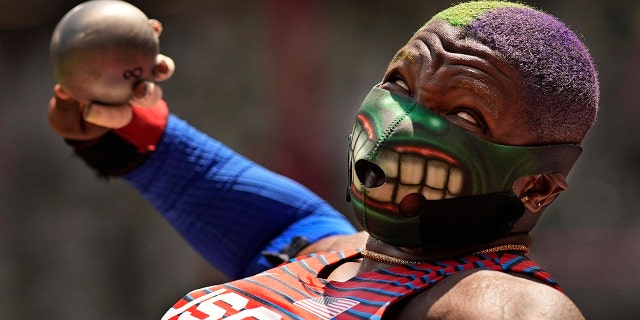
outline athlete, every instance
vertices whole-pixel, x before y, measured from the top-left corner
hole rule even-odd
[[[254,272],[261,272],[246,278],[193,291],[175,304],[163,319],[285,319],[417,319],[526,319],[579,319],[583,316],[548,273],[526,257],[531,240],[529,234],[543,210],[567,187],[566,176],[581,152],[580,143],[596,118],[599,94],[596,70],[586,47],[562,22],[548,14],[518,3],[483,1],[458,4],[435,15],[395,54],[383,77],[362,102],[350,139],[349,162],[349,196],[364,233],[356,233],[338,214],[299,185],[260,168],[169,114],[163,101],[152,108],[121,106],[133,111],[132,123],[116,130],[100,129],[81,121],[83,105],[68,98],[59,86],[50,104],[51,126],[68,141],[85,161],[104,175],[122,175],[153,203],[196,248],[230,275],[241,276]],[[263,272],[266,266],[298,256],[289,262]],[[249,237],[249,245],[233,235],[240,230]],[[242,261],[240,250],[248,250],[253,258]],[[274,228],[265,226],[273,219],[284,222]],[[322,253],[326,248],[343,250]],[[91,130],[92,136],[78,139]]]

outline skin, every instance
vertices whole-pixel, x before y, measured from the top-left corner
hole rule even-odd
[[[503,61],[498,53],[472,39],[461,39],[459,30],[442,21],[436,21],[430,23],[401,48],[387,68],[381,87],[394,92],[405,95],[445,117],[453,123],[488,141],[510,145],[534,145],[538,143],[532,129],[527,126],[525,115],[530,106],[525,103],[522,80],[516,69]],[[397,319],[583,319],[582,315],[574,304],[564,294],[532,278],[485,270],[473,270],[452,275],[429,289],[416,295],[392,312]],[[368,250],[408,260],[421,260],[429,255],[420,248],[407,248],[395,247],[376,240],[362,232],[354,235],[329,237],[306,247],[302,254],[327,250],[362,246],[365,238]],[[527,195],[526,208],[529,212],[539,212],[568,186],[560,174],[546,174],[520,178],[514,184],[514,192],[521,196]],[[338,281],[345,281],[356,275],[390,266],[364,258],[360,261],[345,263],[334,270],[328,279]],[[508,237],[502,242],[509,243]]]
[[[50,100],[48,114],[50,126],[60,135],[66,138],[76,140],[92,140],[98,138],[111,129],[121,128],[130,122],[132,115],[130,105],[151,106],[162,97],[162,91],[160,86],[151,81],[146,80],[136,83],[132,89],[132,96],[130,100],[122,104],[112,105],[114,104],[104,105],[96,102],[90,103],[85,99],[79,99],[68,92],[59,83],[54,86],[54,97]],[[175,70],[175,65],[172,59],[159,53],[156,57],[156,64],[153,71],[153,81],[161,82],[170,78]],[[151,18],[148,22],[159,37],[162,32],[162,23]]]
[[[540,142],[526,125],[525,115],[529,107],[524,101],[522,81],[517,71],[500,59],[500,55],[475,40],[461,38],[457,29],[442,21],[434,21],[425,27],[398,52],[388,67],[383,79],[382,88],[405,95],[437,112],[455,124],[488,141],[510,145],[535,145]],[[578,309],[564,294],[531,278],[494,271],[474,270],[454,274],[429,289],[409,298],[389,313],[394,319],[583,319]],[[95,125],[84,111],[85,105],[74,100],[57,85],[49,107],[49,118],[52,128],[63,137],[78,140],[90,140],[99,137],[109,130],[103,125]],[[395,247],[373,239],[365,231],[351,235],[329,237],[318,241],[305,248],[300,255],[365,246],[368,250],[408,260],[421,260],[434,257],[420,248]],[[513,190],[519,197],[528,196],[524,206],[529,213],[540,213],[568,186],[560,173],[522,177],[514,183]],[[345,281],[359,274],[391,266],[366,259],[360,261],[346,262],[334,270],[327,279],[336,281]],[[120,109],[129,109],[127,104],[119,108],[109,107],[100,113],[107,119]],[[511,236],[492,244],[512,243],[516,236]]]

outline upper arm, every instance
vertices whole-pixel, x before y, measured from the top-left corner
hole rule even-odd
[[[530,279],[514,276],[501,272],[486,270],[473,270],[452,275],[445,279],[426,292],[419,295],[408,303],[404,311],[413,313],[413,318],[432,319],[584,319],[577,307],[568,297],[561,292],[549,286]]]

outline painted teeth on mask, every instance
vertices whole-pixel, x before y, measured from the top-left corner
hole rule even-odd
[[[429,200],[435,200],[456,197],[461,193],[464,181],[461,169],[450,165],[442,160],[434,159],[427,160],[412,154],[401,154],[385,148],[380,148],[377,153],[375,162],[385,172],[386,181],[382,186],[367,189],[367,197],[382,203],[393,203],[398,204],[407,194],[419,192]],[[367,152],[374,149],[375,143],[370,140],[365,130],[359,125],[354,131],[353,144],[355,158],[360,159],[366,158]],[[362,190],[363,185],[356,177],[353,182],[356,190]]]
[[[386,174],[386,183],[379,187],[368,189],[368,197],[377,201],[385,203],[393,202],[397,204],[407,195],[413,193],[420,193],[430,200],[434,200],[454,197],[459,195],[462,189],[463,181],[462,170],[451,166],[445,162],[437,159],[427,160],[412,154],[405,154],[401,155],[388,149],[380,149],[376,157],[376,162]],[[356,188],[361,188],[360,182],[356,180]]]
[[[449,181],[447,187],[448,192],[446,197],[453,197],[458,195],[461,193],[463,185],[463,176],[461,168],[451,167],[449,174]]]

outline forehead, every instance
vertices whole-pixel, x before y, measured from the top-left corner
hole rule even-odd
[[[455,60],[461,60],[465,59],[473,63],[479,63],[511,79],[515,82],[521,82],[521,77],[516,67],[512,66],[506,61],[501,53],[493,49],[467,34],[463,28],[453,26],[443,20],[432,20],[416,32],[412,38],[396,53],[391,62],[404,61],[412,63],[420,59],[424,60],[422,49],[429,49],[429,58],[433,60],[440,60],[448,58]]]
[[[515,145],[536,143],[531,138],[531,131],[524,113],[531,107],[527,102],[524,81],[518,69],[506,62],[503,55],[465,33],[463,28],[455,27],[442,20],[433,20],[420,29],[396,54],[389,65],[388,72],[400,69],[406,70],[405,76],[412,82],[418,95],[414,98],[420,103],[431,107],[439,103],[448,103],[462,97],[481,101],[481,111],[487,123],[488,139],[498,143]],[[516,134],[513,129],[514,124],[518,126],[520,132]]]

